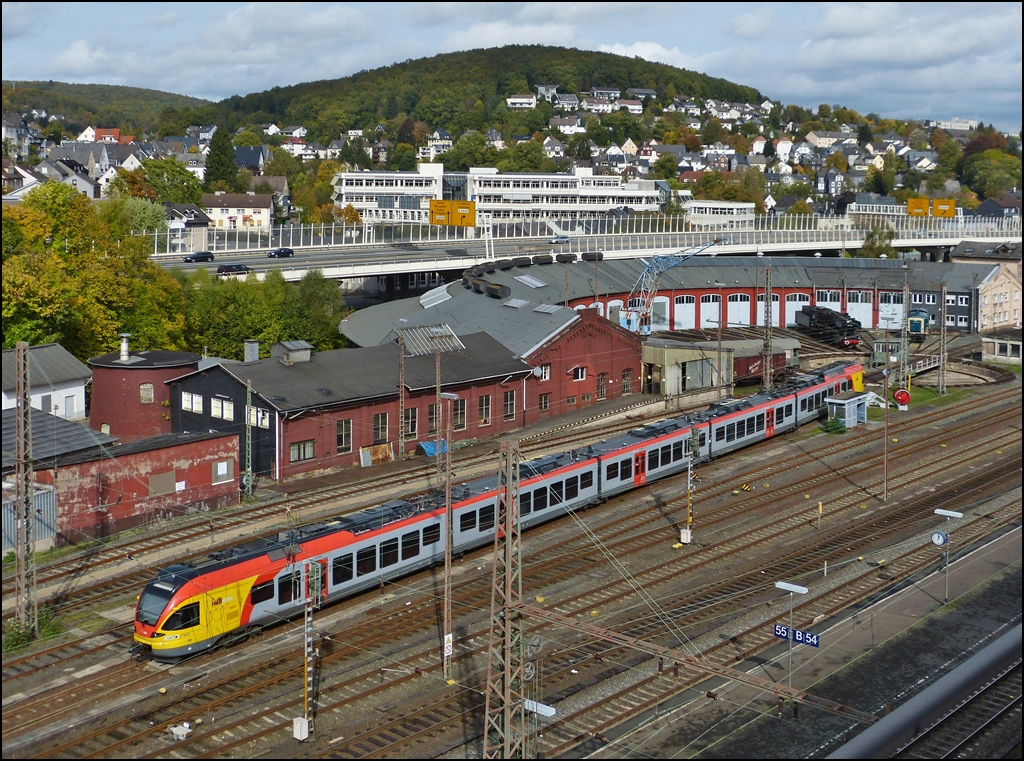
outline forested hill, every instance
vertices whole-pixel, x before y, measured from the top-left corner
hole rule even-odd
[[[47,113],[63,116],[66,125],[118,127],[137,134],[156,125],[162,110],[168,108],[179,110],[214,105],[208,101],[188,96],[142,88],[96,84],[76,84],[48,81],[4,81],[2,88],[3,108],[23,113],[32,109],[45,109]]]
[[[467,129],[478,129],[500,119],[507,95],[534,92],[537,84],[557,84],[560,92],[578,93],[596,86],[616,86],[624,92],[629,87],[656,89],[661,100],[675,95],[755,103],[761,99],[758,90],[724,80],[658,63],[611,54],[548,46],[509,46],[438,55],[363,72],[341,79],[312,82],[227,99],[218,105],[230,128],[258,122],[282,122],[305,125],[313,133],[336,137],[343,129],[372,128],[378,123],[405,114],[431,127],[442,126],[457,134]]]

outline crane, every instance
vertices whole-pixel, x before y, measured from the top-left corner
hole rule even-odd
[[[682,250],[673,254],[655,257],[649,260],[631,293],[623,310],[626,318],[626,327],[648,336],[651,331],[650,325],[653,300],[657,292],[662,275],[670,269],[701,253],[722,240],[716,239],[712,241]]]

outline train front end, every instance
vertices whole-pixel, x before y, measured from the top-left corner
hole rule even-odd
[[[217,636],[209,630],[209,615],[203,615],[204,595],[200,593],[192,581],[165,571],[155,580],[146,585],[138,599],[134,620],[134,653],[165,662],[175,662],[209,648],[216,643]]]

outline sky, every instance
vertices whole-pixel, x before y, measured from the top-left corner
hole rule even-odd
[[[616,53],[669,64],[752,86],[773,99],[814,108],[825,102],[895,118],[977,118],[1006,131],[1019,132],[1022,119],[1022,3],[730,3],[335,3],[159,3],[4,3],[2,79],[118,84],[169,91],[213,100],[313,80],[336,78],[401,61],[455,51],[512,44],[545,44]]]

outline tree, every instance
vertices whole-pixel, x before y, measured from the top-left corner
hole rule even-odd
[[[717,118],[710,118],[704,125],[701,131],[702,140],[704,145],[712,145],[725,139],[729,133]]]
[[[263,137],[250,130],[245,130],[235,136],[232,142],[234,146],[245,147],[255,147],[263,145]]]
[[[143,231],[161,231],[167,228],[166,213],[164,207],[145,199],[136,197],[112,197],[98,205],[99,218],[105,222],[113,240],[119,241],[127,237],[132,233],[139,233]]]
[[[547,156],[541,144],[533,140],[519,143],[502,152],[497,162],[497,168],[503,172],[534,172],[539,171],[542,163],[546,160]]]
[[[172,203],[176,204],[187,203],[198,204],[202,198],[202,185],[198,178],[182,163],[173,158],[143,160],[143,167],[145,171],[147,181],[157,194],[155,200],[161,203]]]
[[[667,151],[660,154],[651,168],[650,177],[656,179],[676,179],[679,174],[679,163],[675,156],[670,152]]]
[[[858,129],[857,138],[858,145],[862,148],[874,139],[873,131],[869,123],[863,122]]]
[[[415,170],[417,161],[416,149],[411,145],[407,143],[399,143],[390,154],[389,159],[389,163],[394,170],[407,172]]]
[[[865,258],[878,258],[884,254],[889,259],[896,254],[896,250],[892,247],[891,242],[895,235],[894,231],[886,227],[875,226],[870,229],[865,237],[864,243],[859,251],[858,256]]]
[[[362,219],[357,209],[350,203],[344,207],[341,213],[340,218],[343,223],[347,225],[357,225],[362,224]]]
[[[1020,158],[1002,152],[996,149],[989,149],[980,154],[971,155],[966,159],[962,176],[962,182],[984,199],[996,197],[1011,189],[1020,187],[1022,178],[1022,163]]]
[[[226,129],[222,126],[215,131],[210,143],[209,150],[206,158],[205,175],[205,185],[208,190],[213,188],[219,183],[225,183],[229,188],[234,184],[238,171],[238,167],[235,161],[234,148],[230,137]]]
[[[826,169],[835,167],[839,172],[847,172],[849,168],[848,159],[845,153],[837,150],[828,156],[823,163],[823,168]]]
[[[63,136],[63,129],[62,124],[58,121],[53,121],[46,131],[46,138],[54,143],[58,145],[61,143]]]
[[[813,211],[805,199],[801,198],[792,205],[786,213],[788,215],[809,215],[813,214]]]
[[[141,167],[135,170],[129,171],[118,169],[117,174],[108,186],[108,196],[115,198],[119,197],[126,198],[130,197],[151,200],[156,200],[157,196],[156,190],[148,181],[145,169]]]
[[[699,199],[704,200],[721,200],[723,197],[725,186],[724,178],[721,172],[712,171],[703,172],[694,189],[694,196]]]

